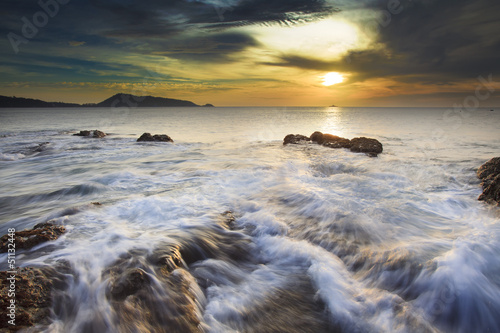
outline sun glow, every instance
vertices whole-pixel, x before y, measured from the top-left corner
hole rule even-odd
[[[321,83],[325,86],[331,86],[336,84],[341,83],[344,81],[344,77],[339,73],[335,72],[331,72],[326,74],[323,76],[323,83]]]
[[[305,57],[312,57],[325,60],[333,60],[339,58],[351,49],[362,47],[362,42],[359,35],[358,29],[350,23],[332,18],[328,18],[318,22],[306,24],[289,26],[247,27],[241,28],[244,30],[250,30],[257,39],[261,45],[265,46],[269,50],[278,51],[284,54],[290,54],[299,55]]]

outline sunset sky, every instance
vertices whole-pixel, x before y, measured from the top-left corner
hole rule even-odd
[[[87,103],[98,102],[118,92],[184,99],[200,104],[211,103],[217,106],[325,106],[333,104],[344,106],[451,106],[462,103],[480,87],[480,106],[500,106],[500,46],[500,2],[496,0],[412,0],[408,1],[386,0],[337,1],[329,0],[162,0],[144,1],[122,0],[3,0],[1,6],[0,95],[36,98],[51,101]]]

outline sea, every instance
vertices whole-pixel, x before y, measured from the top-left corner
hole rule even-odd
[[[489,159],[500,156],[500,110],[439,108],[199,107],[189,108],[94,108],[0,109],[0,236],[10,228],[20,231],[48,221],[66,227],[66,233],[56,240],[43,243],[29,250],[16,250],[16,264],[21,267],[51,267],[59,271],[65,281],[53,295],[49,321],[34,331],[46,332],[500,332],[500,207],[477,200],[482,191],[475,170]],[[307,143],[283,146],[283,138],[288,134],[311,135],[315,130],[351,139],[364,136],[380,140],[384,150],[378,157]],[[175,143],[135,141],[144,132],[169,135]],[[72,135],[80,131],[97,129],[109,134],[100,140]],[[0,254],[0,270],[7,270],[7,254]],[[168,258],[171,266],[159,266],[156,258]]]

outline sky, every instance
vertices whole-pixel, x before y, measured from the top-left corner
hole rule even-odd
[[[34,98],[50,101],[85,103],[99,102],[119,92],[190,100],[198,104],[210,103],[219,106],[344,106],[405,107],[428,106],[473,108],[500,106],[500,25],[500,0],[337,0],[153,0],[145,1],[123,0],[2,0],[0,27],[0,95]]]

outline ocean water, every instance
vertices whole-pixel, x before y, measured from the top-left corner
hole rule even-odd
[[[66,282],[56,291],[49,324],[35,329],[44,332],[500,332],[500,209],[476,200],[481,192],[475,169],[492,157],[500,156],[500,111],[485,109],[456,111],[440,108],[219,108],[91,109],[0,109],[0,234],[6,234],[8,228],[24,229],[48,221],[66,226],[67,233],[55,241],[44,243],[28,251],[17,250],[15,259],[20,266],[55,266]],[[375,158],[341,149],[332,149],[312,144],[282,146],[283,137],[289,133],[309,135],[316,130],[349,138],[361,136],[374,137],[384,144],[384,152]],[[121,283],[120,273],[143,271],[147,282],[122,297],[114,288]],[[176,269],[162,275],[153,258],[162,257],[180,248]],[[136,143],[142,132],[170,135],[176,143]],[[105,139],[89,139],[71,135],[84,129],[99,129],[109,134]],[[0,269],[7,269],[7,255],[0,254]]]

